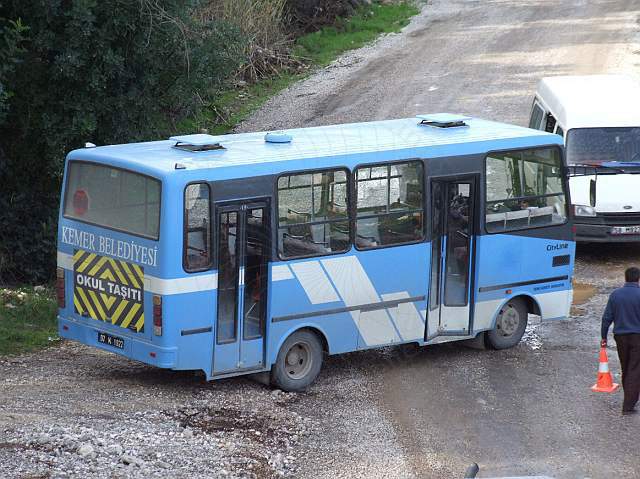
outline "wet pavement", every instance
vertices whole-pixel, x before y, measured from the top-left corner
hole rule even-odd
[[[534,317],[520,345],[507,351],[483,351],[465,350],[461,345],[444,345],[427,349],[407,361],[403,360],[385,370],[385,387],[382,402],[400,433],[399,437],[416,474],[423,470],[421,477],[452,477],[470,463],[476,462],[481,466],[480,478],[525,475],[548,475],[555,478],[600,477],[637,478],[640,470],[640,460],[632,447],[619,447],[623,444],[634,445],[640,428],[640,417],[622,417],[620,413],[622,393],[606,394],[593,393],[588,389],[595,381],[598,364],[600,318],[610,291],[621,284],[625,267],[640,263],[640,245],[579,245],[576,271],[580,303],[569,320],[557,322],[540,322]],[[612,346],[609,350],[610,366],[618,383],[620,378],[616,352]]]

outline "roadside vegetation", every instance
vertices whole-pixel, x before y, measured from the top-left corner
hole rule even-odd
[[[346,51],[359,48],[383,34],[397,32],[409,23],[410,18],[419,12],[415,1],[378,2],[365,3],[352,10],[338,9],[340,2],[322,7],[323,17],[317,12],[311,18],[309,11],[301,11],[296,15],[282,6],[287,3],[282,0],[269,0],[273,5],[261,13],[263,20],[257,24],[246,18],[255,8],[255,0],[228,1],[234,6],[228,10],[229,21],[240,19],[239,28],[243,28],[245,36],[251,39],[245,57],[246,61],[238,71],[231,85],[221,91],[211,103],[197,115],[183,123],[183,127],[207,131],[212,134],[222,134],[227,133],[275,94],[310,74],[314,68],[325,66]],[[278,20],[296,30],[288,35],[283,35],[283,28],[261,32],[260,25],[278,25]],[[335,16],[349,12],[348,16]],[[303,25],[312,31],[302,30]]]
[[[360,47],[373,40],[381,34],[386,33],[396,32],[408,24],[410,18],[419,12],[414,3],[400,2],[398,3],[376,4],[359,8],[354,15],[346,18],[338,18],[334,24],[298,38],[294,48],[294,53],[297,57],[309,59],[315,65],[324,66],[346,51]]]
[[[55,299],[49,286],[43,290],[15,285],[49,284],[55,272],[57,217],[64,155],[88,141],[99,145],[164,138],[171,134],[192,132],[227,133],[276,93],[350,49],[361,47],[382,33],[399,31],[418,10],[413,0],[200,0],[185,2],[178,0],[106,0],[102,2],[44,2],[37,0],[0,0],[0,193],[0,289],[0,346],[0,354],[21,352],[50,343],[55,336]]]
[[[43,286],[14,288],[0,288],[0,355],[14,354],[28,351],[51,344],[58,340],[56,318],[56,304],[53,291]]]

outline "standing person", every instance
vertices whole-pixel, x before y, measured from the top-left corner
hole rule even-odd
[[[602,318],[601,339],[601,346],[606,348],[608,331],[612,321],[614,325],[613,330],[622,371],[622,382],[624,393],[624,398],[622,410],[623,415],[637,413],[635,407],[640,394],[640,271],[637,267],[630,267],[625,272],[625,282],[624,287],[616,289],[610,296]]]

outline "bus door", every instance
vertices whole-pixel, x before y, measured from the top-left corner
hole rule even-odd
[[[470,315],[473,297],[470,286],[471,275],[473,266],[474,232],[474,214],[476,199],[476,178],[471,176],[451,178],[433,179],[431,185],[431,205],[432,243],[426,340],[430,340],[437,336],[447,336],[469,335]]]
[[[218,275],[216,333],[213,370],[215,375],[240,370],[261,369],[264,364],[265,322],[267,306],[268,265],[270,249],[269,209],[267,200],[247,203],[226,204],[217,209],[216,225],[217,237],[217,265]]]

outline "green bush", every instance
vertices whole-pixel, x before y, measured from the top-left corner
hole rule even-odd
[[[192,115],[215,94],[224,81],[240,65],[243,40],[237,30],[226,23],[194,20],[192,14],[199,2],[176,0],[0,0],[0,168],[0,282],[33,282],[51,278],[55,253],[56,216],[63,161],[67,153],[89,141],[98,144],[125,142],[162,137],[174,132],[175,123]]]
[[[15,66],[19,59],[19,57],[24,51],[21,45],[24,39],[24,34],[27,29],[19,20],[13,21],[0,18],[0,124],[4,121],[7,110],[7,101],[13,93],[4,86],[4,79],[14,72]]]

